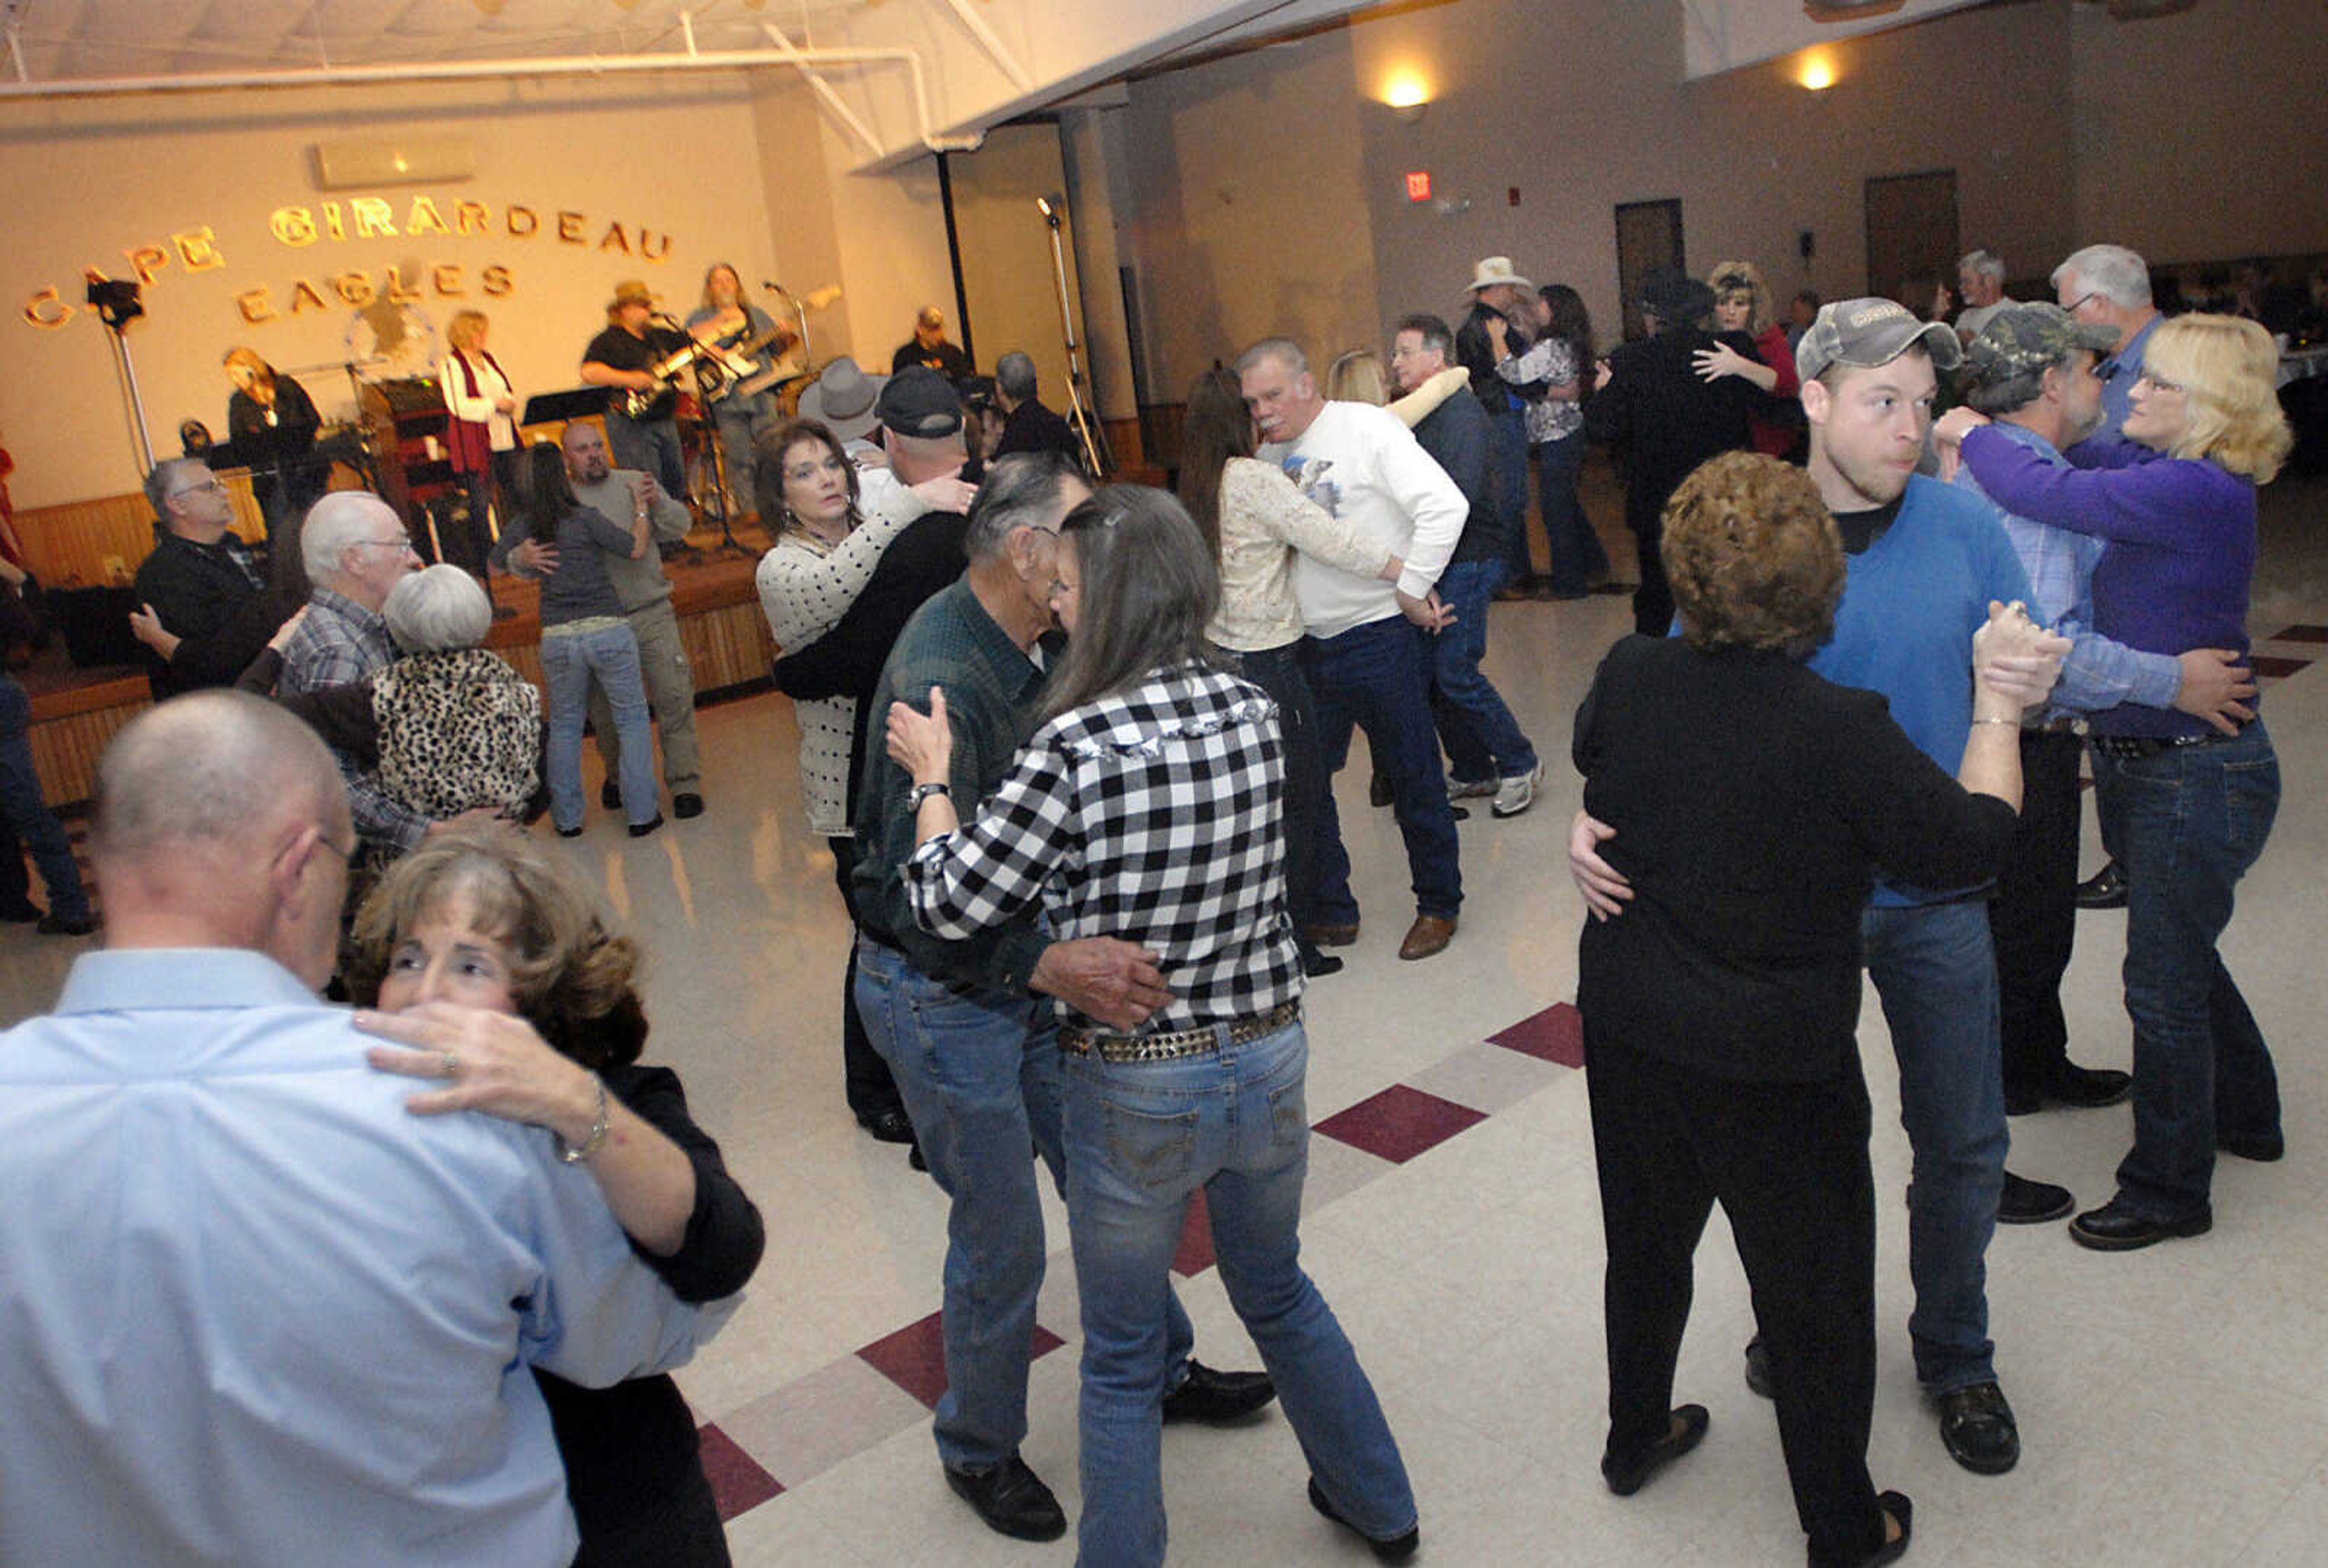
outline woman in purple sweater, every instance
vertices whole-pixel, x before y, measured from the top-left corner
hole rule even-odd
[[[2130,878],[2125,1000],[2134,1024],[2134,1146],[2118,1167],[2115,1198],[2070,1222],[2073,1238],[2098,1250],[2128,1250],[2211,1228],[2211,1180],[2217,1151],[2274,1161],[2285,1151],[2276,1078],[2267,1045],[2216,946],[2232,912],[2234,886],[2260,853],[2280,800],[2280,772],[2260,718],[2229,737],[2182,713],[2126,704],[2094,715],[2092,728],[2098,803],[2104,836]],[[1986,430],[1968,409],[1952,411],[1935,433],[1955,441],[1985,491],[2009,512],[2110,540],[2092,579],[2097,631],[2140,651],[2176,654],[2202,646],[2248,649],[2246,617],[2257,549],[2257,487],[2274,477],[2292,441],[2275,393],[2275,344],[2256,324],[2216,315],[2166,321],[2150,339],[2120,443],[2081,443],[2067,465]]]

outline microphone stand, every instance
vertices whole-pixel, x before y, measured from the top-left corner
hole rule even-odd
[[[1070,407],[1067,418],[1078,437],[1093,479],[1104,480],[1112,472],[1112,465],[1101,459],[1104,447],[1094,438],[1094,422],[1082,395],[1083,374],[1070,299],[1062,239],[1062,203],[1039,196],[1036,202],[1047,225],[1068,369],[1067,391]]]

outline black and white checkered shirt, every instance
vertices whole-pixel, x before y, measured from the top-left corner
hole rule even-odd
[[[1286,908],[1281,829],[1285,765],[1275,706],[1257,686],[1194,663],[1156,672],[1137,689],[1064,713],[1036,732],[998,790],[965,828],[924,843],[906,867],[906,889],[919,924],[935,935],[960,939],[1041,898],[1055,938],[1114,936],[1154,951],[1173,1000],[1148,1022],[1152,1032],[1241,1021],[1299,999],[1303,982]]]

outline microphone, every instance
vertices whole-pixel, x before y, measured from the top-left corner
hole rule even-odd
[[[780,283],[771,280],[763,280],[761,286],[765,290],[780,295],[787,295],[790,293]]]
[[[1047,196],[1037,196],[1035,200],[1039,211],[1051,226],[1057,227],[1061,221],[1061,211],[1064,207],[1064,197],[1056,193]]]

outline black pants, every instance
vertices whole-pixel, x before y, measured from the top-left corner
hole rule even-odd
[[[1814,1564],[1851,1563],[1882,1545],[1884,1525],[1865,1461],[1874,1389],[1873,1200],[1869,1157],[1870,1104],[1855,1056],[1843,1076],[1818,1083],[1752,1083],[1718,1078],[1598,1039],[1586,1020],[1586,1073],[1608,1253],[1604,1296],[1610,1382],[1610,1453],[1634,1456],[1668,1433],[1676,1363],[1692,1301],[1694,1251],[1717,1199],[1729,1219],[1767,1347],[1788,1473]]]
[[[891,1111],[903,1111],[903,1100],[888,1066],[872,1046],[854,1002],[857,960],[854,936],[857,916],[852,882],[857,858],[855,838],[844,836],[828,839],[836,868],[836,879],[852,925],[842,991],[845,1097],[850,1109],[861,1122],[869,1122]]]
[[[1662,524],[1647,531],[1634,528],[1640,582],[1632,598],[1637,634],[1661,638],[1670,634],[1675,615],[1675,603],[1661,559],[1660,544]]]
[[[1297,937],[1307,946],[1306,932],[1315,921],[1315,835],[1319,799],[1329,785],[1322,765],[1310,690],[1297,657],[1298,642],[1279,648],[1236,654],[1243,676],[1263,689],[1278,705],[1285,765],[1285,799],[1281,821],[1288,911]]]
[[[2072,734],[2024,731],[2021,737],[2023,806],[2012,848],[2003,868],[1989,912],[1999,983],[2004,1085],[2008,1101],[2034,1099],[2067,1059],[2067,1029],[2058,991],[2072,954],[2075,932],[2080,801],[2077,775],[2083,740]]]

